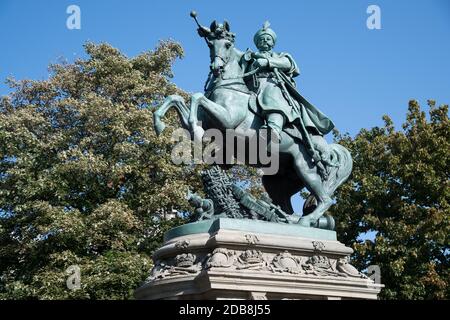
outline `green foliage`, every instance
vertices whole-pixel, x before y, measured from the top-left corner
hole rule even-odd
[[[161,217],[175,209],[184,213],[190,209],[185,200],[186,189],[201,190],[198,167],[174,166],[170,158],[172,147],[169,130],[160,138],[156,137],[153,128],[152,110],[169,94],[187,95],[170,82],[172,63],[184,53],[178,43],[161,42],[155,50],[129,58],[107,44],[86,44],[87,59],[52,65],[50,79],[45,81],[8,81],[14,92],[0,100],[0,299],[130,299],[133,291],[148,275],[152,266],[151,255],[160,244],[165,230],[184,222],[181,218],[166,220]],[[361,131],[354,139],[348,136],[337,136],[337,141],[350,149],[354,159],[354,169],[350,181],[337,190],[337,203],[330,212],[336,217],[339,240],[355,248],[354,263],[361,271],[374,264],[381,266],[382,281],[386,286],[380,297],[387,299],[449,299],[449,194],[450,130],[447,106],[436,107],[430,100],[429,120],[416,101],[411,101],[403,131],[396,131],[391,120],[386,115],[384,127]],[[234,167],[232,175],[258,195],[261,191],[252,170],[244,167]],[[66,268],[77,264],[81,271],[81,290],[68,290]],[[377,232],[375,240],[357,240],[360,234],[369,231]],[[174,113],[169,113],[167,123],[173,127],[178,123]]]
[[[401,131],[396,131],[390,117],[384,116],[385,127],[368,130],[363,129],[354,139],[348,136],[337,136],[337,141],[351,150],[354,161],[354,169],[350,180],[337,191],[337,204],[332,208],[332,213],[337,219],[337,231],[341,241],[355,249],[353,264],[362,271],[370,265],[378,265],[381,270],[381,281],[386,287],[382,291],[380,297],[384,299],[450,299],[449,268],[450,200],[450,127],[447,104],[436,108],[434,100],[428,102],[430,109],[428,119],[416,101],[410,101],[406,120]],[[377,232],[374,240],[357,240],[360,233]]]
[[[73,298],[109,299],[127,299],[132,297],[132,292],[148,275],[151,268],[151,254],[161,242],[164,231],[182,222],[179,218],[168,221],[159,218],[163,212],[184,211],[189,208],[184,198],[188,187],[195,190],[200,184],[197,170],[172,164],[170,157],[171,151],[170,130],[161,138],[157,138],[153,129],[152,109],[167,95],[176,94],[187,95],[170,82],[172,63],[183,55],[182,47],[174,42],[161,42],[155,50],[141,54],[134,58],[128,58],[107,44],[85,44],[87,57],[71,63],[61,63],[50,66],[51,76],[47,81],[22,81],[8,80],[14,92],[0,100],[0,298],[20,298],[62,299]],[[77,264],[81,270],[81,290],[68,290],[66,268]],[[176,118],[169,114],[168,123],[176,124]]]

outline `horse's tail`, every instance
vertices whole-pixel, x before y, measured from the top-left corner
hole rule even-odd
[[[154,123],[154,127],[157,135],[161,134],[165,127],[165,124],[162,119],[166,113],[171,107],[175,107],[180,119],[182,124],[184,128],[189,128],[188,117],[189,119],[189,109],[186,105],[184,100],[182,96],[176,95],[170,95],[164,100],[163,104],[156,109],[153,114]]]
[[[329,196],[331,196],[337,188],[347,180],[350,175],[352,171],[353,165],[353,161],[350,152],[346,148],[341,145],[337,144],[331,144],[330,147],[331,149],[332,161],[338,165],[332,168],[328,178],[324,183],[324,188]]]

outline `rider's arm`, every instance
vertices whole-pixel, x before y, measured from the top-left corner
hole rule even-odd
[[[277,68],[282,71],[283,71],[288,74],[292,77],[294,77],[298,76],[300,72],[296,63],[292,57],[292,56],[286,53],[282,53],[277,56],[273,56],[269,58],[269,65],[270,69]]]
[[[272,58],[268,58],[269,66],[270,69],[277,68],[280,70],[287,71],[291,70],[292,66],[292,64],[290,60],[286,57],[270,57]]]

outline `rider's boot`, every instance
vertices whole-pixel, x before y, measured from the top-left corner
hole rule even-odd
[[[284,118],[282,114],[278,113],[272,113],[270,114],[269,114],[267,119],[268,139],[268,151],[274,150],[273,145],[273,144],[277,144],[279,148],[279,146],[281,142],[281,136],[282,128],[284,124]]]
[[[281,129],[276,127],[272,127],[270,124],[266,124],[261,127],[261,130],[265,130],[264,134],[260,136],[262,140],[260,141],[265,141],[263,143],[267,149],[267,152],[271,152],[271,150],[274,150],[274,144],[276,144],[279,146],[281,139]]]

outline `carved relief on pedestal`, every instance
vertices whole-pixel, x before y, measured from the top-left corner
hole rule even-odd
[[[158,261],[153,268],[150,276],[146,281],[152,281],[169,277],[181,275],[185,275],[199,273],[202,269],[202,261],[197,261],[196,263],[197,258],[195,254],[189,253],[178,254],[175,258],[164,261]]]
[[[202,269],[202,262],[200,261],[196,262],[196,255],[195,255],[191,253],[184,253],[176,256],[174,260],[175,260],[175,264],[170,270],[170,275],[172,276],[177,275],[181,275],[194,274],[200,272]]]
[[[168,268],[169,270],[170,266],[166,265],[166,263],[162,261],[156,261],[155,265],[154,266],[151,271],[150,276],[145,280],[148,282],[153,281],[158,279],[162,279],[169,275]]]
[[[225,248],[215,248],[212,253],[192,254],[194,253],[181,253],[172,258],[164,260],[158,260],[155,264],[150,276],[146,281],[153,281],[175,276],[191,275],[199,273],[203,270],[214,268],[226,268],[234,270],[247,270],[277,273],[288,273],[292,275],[327,276],[336,277],[368,278],[348,263],[348,257],[337,259],[331,259],[324,255],[316,254],[309,257],[301,256],[295,256],[287,251],[275,255],[254,249],[248,249],[244,251],[238,251]],[[313,246],[323,249],[323,245],[317,244]]]
[[[256,244],[260,241],[258,237],[254,234],[245,234],[244,236],[246,240],[247,243],[251,245],[255,245]]]
[[[334,264],[332,264],[329,258],[325,256],[317,255],[312,255],[302,266],[302,267],[306,274],[310,274],[318,276],[344,276],[338,272],[335,268]]]
[[[175,262],[175,267],[186,268],[192,267],[194,264],[196,257],[194,254],[190,253],[182,253],[184,254],[179,254],[174,258]]]
[[[208,257],[208,259],[206,263],[206,268],[217,267],[227,268],[232,266],[234,264],[235,258],[235,253],[233,250],[229,250],[225,248],[218,248],[214,250],[212,254],[208,254],[207,259]]]
[[[320,275],[336,275],[336,273],[332,271],[331,264],[328,258],[324,256],[315,255],[311,257],[302,265],[302,267],[306,274],[311,274],[319,276]]]
[[[239,255],[236,265],[237,269],[241,269],[260,270],[266,267],[267,263],[264,259],[263,253],[261,251],[257,250],[246,250]]]
[[[337,271],[349,277],[361,278],[368,279],[368,277],[360,272],[353,266],[349,263],[349,261],[348,257],[346,257],[338,260],[336,266]]]
[[[175,248],[180,249],[185,249],[189,246],[190,242],[189,240],[180,240],[175,243]]]
[[[319,241],[312,241],[313,247],[315,252],[322,252],[325,248],[325,244],[323,242]]]
[[[279,254],[274,257],[271,264],[271,271],[276,272],[288,272],[293,274],[297,274],[301,273],[301,259],[293,256],[287,251],[284,252]]]

